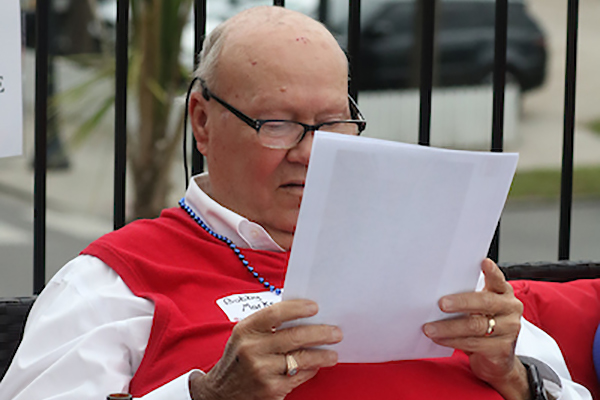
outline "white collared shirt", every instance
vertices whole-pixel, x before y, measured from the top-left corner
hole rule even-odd
[[[257,250],[262,250],[280,252],[284,251],[270,236],[262,226],[251,221],[222,206],[206,194],[210,192],[210,184],[207,173],[203,173],[193,178],[189,186],[185,196],[185,201],[196,214],[201,216],[204,222],[214,231],[229,238],[237,246],[241,248],[249,248]]]
[[[100,399],[111,393],[128,391],[129,383],[142,361],[150,333],[155,306],[151,301],[135,296],[116,273],[102,261],[92,256],[81,255],[65,265],[50,281],[35,303],[28,319],[23,340],[11,366],[0,384],[0,400],[23,400],[42,399],[65,400]],[[230,238],[238,247],[274,251],[283,251],[261,226],[223,207],[209,197],[205,192],[209,192],[207,173],[193,178],[185,196],[186,203],[215,231]],[[564,400],[592,399],[587,390],[571,381],[564,361],[556,343],[547,335],[532,325],[524,321],[517,345],[517,353],[534,357],[549,364],[561,378],[562,390],[558,389],[554,394]],[[190,400],[189,378],[202,371],[192,370],[141,398],[145,400]]]

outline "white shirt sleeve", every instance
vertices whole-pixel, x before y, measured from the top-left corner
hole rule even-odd
[[[0,385],[0,400],[19,400],[44,399],[63,400],[102,399],[111,393],[128,391],[129,383],[143,358],[152,325],[154,305],[151,301],[135,296],[114,271],[100,260],[91,256],[78,256],[64,267],[55,275],[35,302],[28,319],[22,342],[10,367]],[[190,375],[199,372],[190,371],[143,397],[143,400],[190,400],[189,387]]]
[[[546,364],[559,376],[562,388],[555,385],[550,382],[544,381],[544,386],[547,393],[555,399],[560,400],[592,400],[592,396],[585,387],[572,381],[562,353],[558,345],[552,337],[534,325],[522,318],[521,329],[518,339],[515,351],[517,355],[532,357]]]

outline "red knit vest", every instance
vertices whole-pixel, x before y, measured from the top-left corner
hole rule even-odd
[[[156,307],[149,340],[143,360],[131,382],[129,390],[136,397],[142,396],[194,368],[209,371],[220,358],[233,326],[215,301],[231,294],[261,292],[265,290],[244,268],[232,251],[222,242],[209,235],[180,208],[165,210],[158,219],[136,221],[95,241],[82,252],[99,258],[116,271],[136,296],[152,300]],[[428,360],[403,361],[377,364],[339,364],[332,368],[322,369],[315,378],[295,389],[286,399],[403,399],[502,399],[497,392],[471,373],[467,356],[456,351],[453,357]],[[289,254],[244,249],[243,253],[251,264],[269,281],[280,288],[283,284]]]

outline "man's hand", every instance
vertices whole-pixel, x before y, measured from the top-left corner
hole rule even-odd
[[[523,311],[523,305],[514,295],[512,288],[505,280],[503,274],[493,261],[486,259],[482,264],[482,270],[485,276],[485,287],[483,291],[445,296],[440,299],[439,304],[441,310],[447,313],[464,313],[456,318],[424,324],[424,333],[436,343],[464,351],[469,356],[471,369],[475,375],[492,386],[506,399],[528,399],[529,393],[526,370],[516,357],[514,351],[518,334],[520,330],[520,321]],[[492,332],[488,334],[491,329],[490,318],[495,321]]]
[[[307,300],[292,300],[277,303],[246,318],[235,326],[226,346],[223,356],[207,375],[194,378],[189,386],[193,400],[224,399],[234,400],[239,399],[262,399],[269,400],[282,399],[296,387],[315,376],[319,368],[332,366],[337,363],[337,353],[331,350],[315,349],[311,347],[341,342],[342,334],[340,328],[324,325],[308,325],[279,330],[281,323],[315,315],[318,310],[317,304]],[[286,354],[291,354],[298,363],[298,373],[292,377],[287,375]]]

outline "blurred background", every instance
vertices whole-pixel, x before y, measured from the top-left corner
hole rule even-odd
[[[51,4],[50,116],[48,130],[47,279],[91,241],[112,229],[113,197],[114,63],[116,0],[48,0]],[[505,150],[520,153],[519,166],[502,221],[499,262],[550,261],[558,258],[559,193],[563,127],[567,0],[510,0],[509,14],[505,124]],[[184,97],[194,61],[194,34],[192,0],[172,0],[160,6],[140,7],[141,1],[132,0],[129,85],[127,219],[156,216],[161,208],[174,206],[185,190],[181,146]],[[494,0],[438,0],[431,141],[433,146],[486,151],[491,147],[494,20]],[[418,140],[419,96],[419,0],[371,0],[362,2],[361,54],[351,75],[360,89],[359,104],[368,121],[367,136],[414,143]],[[25,156],[0,159],[0,296],[27,295],[32,292],[33,238],[33,149],[35,66],[35,0],[22,0],[24,117]],[[600,78],[600,52],[596,51],[600,36],[600,3],[594,0],[580,0],[580,11],[574,191],[571,260],[600,259]],[[344,48],[347,40],[348,2],[343,0],[286,0],[286,6],[325,22]],[[207,4],[207,31],[242,9],[273,1],[235,0],[209,0]]]

